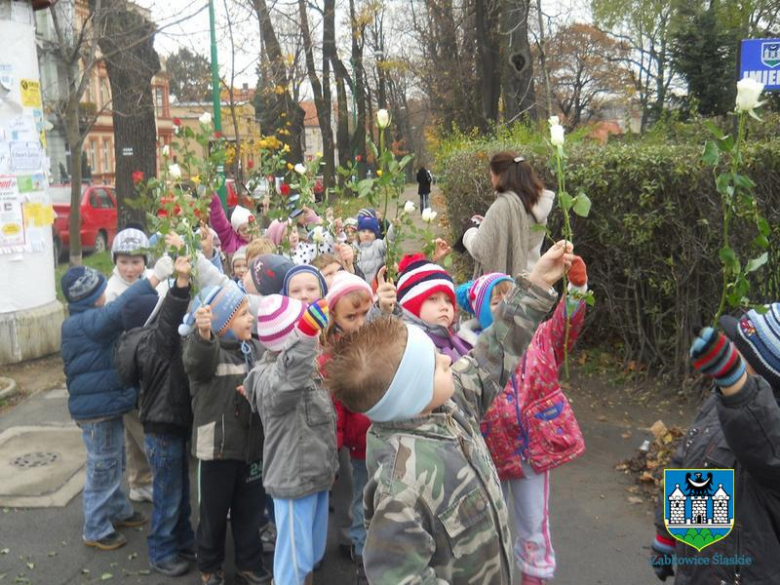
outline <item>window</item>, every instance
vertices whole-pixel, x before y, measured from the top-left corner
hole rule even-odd
[[[102,168],[104,173],[112,173],[112,168],[110,156],[110,140],[106,138],[103,142],[102,157]]]
[[[100,107],[105,108],[110,100],[110,92],[108,84],[108,80],[104,77],[101,77],[99,81],[100,93],[100,101],[101,99]]]
[[[114,207],[113,201],[111,199],[106,189],[99,188],[95,190],[94,199],[97,203],[96,207],[104,209],[110,209]]]
[[[89,160],[91,171],[94,175],[98,170],[98,165],[97,156],[98,146],[96,140],[91,140],[89,150]]]
[[[155,108],[155,112],[158,117],[164,116],[164,100],[163,89],[160,87],[154,87]]]

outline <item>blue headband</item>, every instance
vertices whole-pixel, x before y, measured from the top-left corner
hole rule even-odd
[[[433,397],[436,348],[431,340],[420,328],[406,324],[408,334],[406,346],[403,356],[390,386],[381,399],[371,409],[364,413],[371,421],[382,422],[404,420],[419,415],[431,401]]]

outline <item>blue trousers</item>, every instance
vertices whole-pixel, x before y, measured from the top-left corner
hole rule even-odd
[[[326,490],[302,498],[294,499],[274,499],[274,506],[277,530],[277,538],[274,559],[274,584],[279,585],[299,585],[303,583],[307,575],[313,571],[313,566],[323,558],[327,539],[328,521],[328,491]]]
[[[151,531],[147,539],[150,562],[157,564],[177,557],[178,551],[193,548],[195,537],[190,521],[191,510],[190,501],[190,484],[188,466],[188,456],[185,438],[169,434],[145,434],[144,438],[146,451],[152,471],[154,496]]]
[[[355,551],[358,556],[363,556],[363,550],[366,538],[366,530],[364,522],[364,512],[363,495],[364,489],[367,483],[367,472],[365,460],[357,459],[351,459],[352,471],[352,487],[353,495],[351,511],[353,520],[349,530],[349,535],[355,548]]]
[[[103,421],[92,423],[79,423],[87,453],[86,478],[83,493],[83,510],[84,518],[83,539],[87,541],[97,541],[107,536],[115,531],[111,521],[129,518],[133,513],[132,506],[121,489],[121,480],[125,465],[124,426],[122,418],[118,417]]]

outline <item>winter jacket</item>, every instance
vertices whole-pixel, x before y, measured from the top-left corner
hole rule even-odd
[[[743,388],[734,395],[724,396],[716,389],[702,407],[667,468],[682,469],[734,469],[734,528],[726,537],[699,551],[690,546],[677,541],[675,555],[680,560],[675,568],[675,585],[725,584],[774,585],[780,583],[780,467],[780,392],[774,391],[761,376],[749,376]],[[664,494],[662,488],[656,515],[656,532],[667,538],[672,538],[666,530],[663,519]],[[716,554],[721,559],[734,559],[737,563],[715,562]],[[707,564],[695,561],[692,557],[708,559]]]
[[[559,384],[559,369],[563,361],[566,316],[565,303],[560,302],[551,318],[538,327],[521,361],[509,382],[498,396],[482,421],[481,430],[501,480],[523,478],[522,461],[527,460],[537,474],[556,467],[582,455],[585,450],[584,439],[571,407]],[[569,348],[572,348],[582,328],[585,315],[584,302],[580,302],[570,318]]]
[[[368,437],[367,465],[368,481],[363,495],[367,533],[363,557],[368,580],[373,585],[424,584],[455,583],[465,585],[502,585],[511,583],[515,564],[507,510],[496,472],[479,429],[479,422],[514,370],[537,325],[556,300],[554,291],[544,291],[520,277],[514,290],[497,311],[495,322],[480,338],[476,348],[452,366],[454,393],[451,399],[431,413],[405,420],[372,424]]]
[[[243,239],[234,229],[226,216],[220,199],[218,195],[214,195],[210,204],[210,210],[209,221],[212,228],[216,231],[220,241],[222,251],[228,255],[232,254],[241,247],[247,244],[248,240]]]
[[[266,437],[263,462],[263,484],[268,494],[275,498],[298,499],[331,488],[338,467],[336,445],[336,414],[330,397],[322,385],[316,365],[317,339],[306,336],[297,331],[282,352],[267,352],[262,360],[256,364],[244,383],[248,399],[253,411],[260,414]]]
[[[155,292],[148,280],[142,279],[137,282],[115,301],[102,307],[81,308],[69,305],[70,316],[63,322],[61,330],[62,337],[61,352],[69,395],[68,406],[71,417],[77,421],[120,416],[136,407],[137,389],[126,387],[119,378],[114,363],[114,347],[123,329],[122,312],[123,306],[134,297]]]
[[[120,274],[117,266],[115,266],[112,272],[112,276],[108,280],[105,293],[106,295],[106,304],[112,302],[132,286],[133,283],[128,283]],[[153,271],[146,268],[141,278],[146,279],[153,275]],[[158,292],[166,291],[167,287],[164,283],[160,283],[157,288]]]
[[[418,184],[418,195],[426,194],[430,194],[431,190],[431,185],[432,179],[431,175],[429,171],[423,168],[420,168],[416,176],[416,181]]]
[[[379,270],[385,261],[386,249],[386,242],[382,239],[376,239],[370,242],[362,243],[356,242],[355,248],[357,253],[356,266],[360,268],[367,282],[371,283]]]
[[[196,330],[184,341],[183,364],[189,379],[193,416],[193,435],[192,442],[193,454],[201,460],[225,459],[252,462],[262,459],[263,448],[263,431],[259,417],[251,411],[248,403],[236,390],[244,381],[245,376],[263,352],[262,346],[255,340],[245,341],[246,355],[242,350],[242,343],[236,340],[229,340],[212,335],[211,340],[204,340]]]
[[[474,345],[467,342],[447,328],[441,325],[428,323],[419,318],[412,313],[404,309],[402,315],[403,320],[422,329],[434,343],[439,352],[450,357],[453,363],[468,353]]]
[[[187,437],[191,431],[192,419],[189,382],[182,360],[182,341],[177,329],[187,311],[189,303],[189,287],[181,288],[173,286],[166,295],[156,319],[152,324],[124,334],[117,347],[116,366],[121,379],[129,386],[140,386],[140,417],[145,433],[161,433]]]

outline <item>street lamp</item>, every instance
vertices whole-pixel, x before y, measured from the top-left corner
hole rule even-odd
[[[215,131],[221,133],[222,129],[221,116],[221,106],[218,65],[218,59],[216,39],[215,14],[213,0],[209,0],[210,39],[211,47],[211,65],[212,85],[213,119]],[[227,211],[227,196],[225,182],[225,177],[224,164],[219,164],[218,171],[221,177],[220,186],[218,190],[219,196],[224,210]]]

